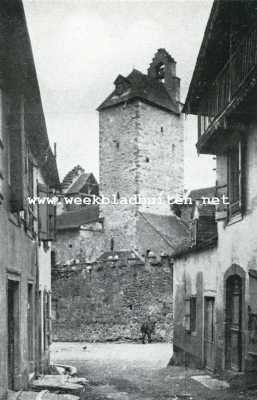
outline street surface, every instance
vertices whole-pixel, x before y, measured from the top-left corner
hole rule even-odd
[[[212,400],[216,399],[223,400],[234,400],[257,399],[257,391],[243,391],[230,389],[210,390],[190,377],[194,375],[205,375],[204,371],[186,369],[182,367],[166,367],[172,354],[172,345],[168,343],[136,344],[124,343],[53,343],[51,351],[52,362],[72,365],[77,367],[79,376],[87,378],[89,382],[83,400],[171,400],[174,396],[189,393],[193,399],[202,400]]]

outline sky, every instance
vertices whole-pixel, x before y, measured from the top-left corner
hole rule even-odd
[[[212,4],[212,0],[164,0],[160,1],[110,0],[101,1],[95,0],[24,0],[24,5],[42,98],[49,138],[51,143],[57,142],[57,162],[61,178],[76,165],[80,164],[87,172],[93,172],[98,178],[98,113],[95,108],[112,92],[114,79],[120,74],[127,76],[134,67],[145,73],[158,48],[165,48],[177,62],[177,74],[181,79],[181,102],[185,99]],[[196,118],[188,115],[184,119],[185,143],[185,188],[190,189],[215,185],[214,161],[211,156],[198,156],[195,147],[197,136]]]

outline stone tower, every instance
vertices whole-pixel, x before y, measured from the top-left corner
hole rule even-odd
[[[146,75],[135,69],[126,77],[119,75],[114,82],[115,89],[98,108],[99,114],[100,168],[100,194],[109,199],[114,199],[117,204],[101,205],[101,215],[104,219],[106,242],[106,249],[115,246],[115,250],[136,249],[142,253],[144,248],[144,234],[140,234],[140,217],[144,214],[167,216],[172,214],[166,197],[183,193],[184,163],[184,150],[183,123],[180,108],[180,80],[176,75],[176,62],[165,49],[159,49],[153,58]],[[133,204],[125,204],[125,199],[134,199]],[[142,204],[135,204],[135,198]],[[143,204],[147,199],[148,204]]]

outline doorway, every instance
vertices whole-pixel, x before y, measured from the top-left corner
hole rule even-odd
[[[227,279],[226,286],[226,353],[226,368],[236,371],[241,371],[242,357],[242,278],[236,274],[231,276]]]
[[[215,297],[205,297],[204,300],[204,357],[205,367],[213,371],[215,367],[215,321],[214,323]]]
[[[9,279],[8,282],[7,304],[8,306],[8,388],[15,391],[15,378],[19,373],[19,305],[19,282],[14,280]]]

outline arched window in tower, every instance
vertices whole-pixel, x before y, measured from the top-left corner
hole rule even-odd
[[[116,197],[119,202],[120,199],[120,194],[121,193],[117,192]]]
[[[156,67],[156,77],[160,82],[164,82],[165,76],[165,64],[163,63],[159,63]]]

